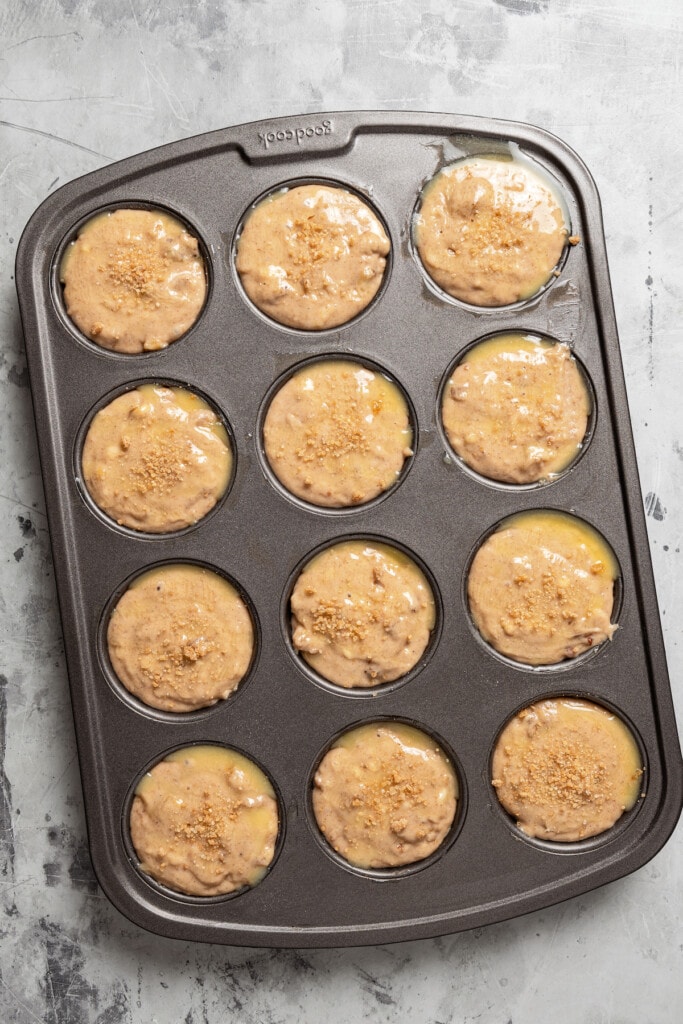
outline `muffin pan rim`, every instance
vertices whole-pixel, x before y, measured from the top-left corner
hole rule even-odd
[[[646,534],[628,420],[614,417],[626,407],[596,194],[583,164],[564,144],[538,129],[511,123],[440,114],[359,112],[328,115],[337,131],[331,143],[315,140],[308,151],[260,152],[255,138],[275,123],[270,121],[227,129],[200,140],[187,140],[93,173],[87,185],[71,183],[45,201],[24,234],[18,253],[18,287],[30,366],[45,484],[63,504],[61,512],[47,505],[57,570],[64,566],[65,580],[58,579],[76,718],[87,717],[92,733],[78,735],[95,867],[110,898],[133,920],[163,934],[209,941],[238,941],[256,945],[351,945],[424,937],[498,920],[544,906],[623,875],[648,860],[668,838],[681,808],[681,766],[650,568]],[[313,925],[243,920],[221,921],[205,913],[179,915],[131,887],[128,877],[119,877],[115,860],[92,826],[96,818],[107,817],[111,797],[105,792],[94,792],[88,775],[99,730],[88,696],[79,689],[76,677],[87,673],[88,658],[77,646],[83,632],[82,597],[68,579],[68,570],[78,571],[74,531],[83,520],[76,508],[70,516],[70,489],[60,477],[62,421],[51,423],[45,407],[54,400],[53,379],[58,359],[48,351],[40,353],[39,340],[51,318],[42,298],[46,254],[43,240],[79,203],[87,207],[97,189],[106,188],[116,195],[135,176],[168,173],[192,160],[228,154],[261,170],[293,158],[304,161],[354,158],[354,146],[380,134],[384,140],[411,135],[442,138],[470,132],[483,138],[496,135],[512,138],[560,163],[577,196],[586,224],[582,234],[601,337],[600,361],[613,429],[620,491],[627,504],[622,530],[630,559],[636,550],[641,557],[628,584],[636,589],[630,604],[647,639],[644,652],[655,715],[648,727],[657,754],[651,779],[651,801],[642,808],[648,830],[638,839],[625,839],[618,857],[592,859],[579,878],[538,882],[503,899],[486,896],[467,906],[432,913],[426,904],[418,917],[389,920],[381,912],[371,921]],[[301,116],[276,122],[297,125]],[[579,256],[571,252],[572,266],[579,267]]]

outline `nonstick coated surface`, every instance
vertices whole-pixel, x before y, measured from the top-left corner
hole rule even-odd
[[[18,250],[17,275],[70,679],[92,859],[101,885],[114,904],[134,922],[167,936],[246,945],[299,946],[357,945],[431,936],[497,921],[572,897],[636,869],[659,850],[676,824],[683,793],[681,768],[614,319],[598,195],[584,164],[564,144],[539,129],[513,123],[435,114],[361,112],[320,114],[248,124],[187,140],[128,159],[70,183],[46,200],[29,222]],[[477,310],[447,299],[429,285],[412,249],[409,224],[422,186],[442,166],[463,153],[505,151],[511,143],[541,164],[563,187],[577,244],[569,249],[561,274],[536,298],[509,309]],[[619,625],[614,640],[588,656],[549,670],[529,670],[492,655],[471,626],[463,593],[466,567],[483,535],[513,512],[535,508],[570,510],[598,528],[613,547],[621,567]],[[540,333],[570,343],[588,374],[596,400],[590,444],[571,470],[552,484],[527,488],[495,486],[463,470],[449,451],[438,422],[438,398],[444,375],[459,352],[479,338],[504,329]],[[314,511],[284,496],[264,470],[258,430],[265,398],[275,380],[298,362],[317,355],[353,356],[380,365],[407,391],[417,422],[416,453],[398,488],[368,507],[340,512]],[[199,742],[231,745],[259,763],[273,780],[281,805],[282,827],[275,861],[261,884],[228,900],[191,900],[162,891],[138,871],[127,835],[127,810],[139,774],[173,748]],[[116,529],[91,507],[77,481],[80,438],[93,409],[111,394],[143,381],[182,383],[200,391],[223,412],[232,432],[237,460],[232,488],[214,514],[180,535],[148,537]],[[286,635],[287,601],[295,568],[314,550],[336,538],[373,537],[404,548],[424,564],[434,580],[440,612],[435,638],[420,669],[401,684],[361,695],[319,685],[292,652]],[[340,329],[309,334],[280,327],[256,312],[244,297],[231,261],[235,235],[245,211],[260,196],[282,185],[308,180],[338,183],[365,195],[387,225],[393,252],[385,285],[366,313]],[[173,717],[143,707],[117,689],[102,646],[107,610],[130,577],[156,563],[178,560],[206,563],[229,575],[251,600],[257,622],[258,652],[249,676],[230,699],[204,711]],[[453,833],[440,852],[418,870],[382,874],[353,871],[328,852],[311,817],[309,791],[313,768],[333,737],[348,726],[379,718],[401,718],[437,736],[457,764],[462,798]],[[581,695],[614,708],[632,726],[645,756],[644,797],[606,836],[565,847],[525,840],[502,810],[489,783],[489,761],[495,737],[511,714],[541,696]],[[154,354],[126,357],[101,350],[79,335],[62,310],[56,267],[78,224],[99,210],[134,204],[165,208],[185,220],[201,239],[209,269],[209,296],[202,316],[185,338]]]

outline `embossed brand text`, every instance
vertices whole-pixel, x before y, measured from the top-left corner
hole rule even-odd
[[[274,131],[259,133],[259,139],[265,149],[268,149],[271,144],[287,141],[295,141],[299,147],[304,140],[319,136],[332,134],[333,128],[332,122],[328,119],[324,119],[320,124],[297,128],[282,129]]]

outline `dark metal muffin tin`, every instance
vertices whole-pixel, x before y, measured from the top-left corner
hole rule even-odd
[[[441,114],[360,112],[311,115],[242,125],[176,143],[108,167],[64,186],[41,205],[24,232],[17,258],[17,277],[68,663],[92,859],[103,890],[132,921],[164,935],[224,943],[299,947],[367,944],[437,935],[509,918],[574,896],[632,871],[654,855],[670,835],[682,806],[682,774],[613,312],[598,196],[588,172],[574,153],[554,136],[525,125]],[[477,310],[447,298],[429,284],[413,250],[409,226],[422,187],[442,166],[463,154],[504,151],[512,142],[561,183],[579,244],[569,249],[560,273],[536,298],[505,309]],[[543,507],[574,511],[600,530],[615,550],[622,571],[619,629],[593,656],[550,669],[526,669],[493,656],[471,625],[464,598],[464,575],[474,549],[497,522],[516,511]],[[382,500],[349,512],[315,511],[287,498],[264,473],[258,426],[264,401],[274,381],[299,362],[322,353],[377,362],[406,389],[417,418],[416,454],[401,483]],[[590,378],[596,404],[591,443],[574,467],[550,485],[518,488],[488,483],[463,470],[448,449],[438,422],[438,398],[444,373],[464,347],[492,332],[516,330],[547,335],[571,344]],[[81,427],[102,398],[143,379],[183,383],[204,393],[226,416],[234,438],[236,463],[231,490],[215,513],[182,534],[149,537],[114,528],[86,503],[75,475]],[[316,547],[352,535],[373,536],[413,552],[429,571],[438,590],[440,633],[423,666],[404,683],[364,695],[317,685],[288,649],[283,608],[293,571]],[[272,780],[280,800],[281,832],[275,860],[262,883],[229,899],[194,900],[162,890],[139,872],[127,834],[127,810],[134,785],[144,770],[175,748],[197,742],[232,746],[260,763]],[[124,699],[107,677],[102,621],[125,580],[157,563],[178,560],[205,562],[231,577],[254,603],[259,647],[248,680],[229,700],[204,711],[172,717]],[[255,312],[239,286],[233,264],[233,245],[240,220],[256,198],[283,184],[308,180],[335,182],[364,194],[383,219],[391,236],[392,254],[382,292],[363,315],[341,328],[313,334],[282,328]],[[308,791],[315,765],[335,735],[352,725],[379,718],[401,718],[439,736],[455,756],[463,797],[454,837],[421,871],[362,874],[328,855],[312,821]],[[527,841],[503,812],[490,785],[489,762],[496,736],[511,714],[542,696],[581,695],[614,708],[633,728],[645,756],[644,798],[608,834],[570,847]],[[186,221],[202,242],[210,279],[209,297],[199,321],[183,339],[154,354],[127,357],[101,350],[78,334],[63,310],[56,266],[77,225],[101,209],[129,205],[162,207]]]

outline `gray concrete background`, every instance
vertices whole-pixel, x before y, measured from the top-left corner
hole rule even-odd
[[[324,0],[308,4],[301,0],[2,0],[0,7],[0,325],[0,537],[3,583],[0,598],[0,755],[5,754],[0,783],[0,1021],[60,1024],[182,1024],[380,1021],[621,1024],[673,1024],[683,1019],[683,833],[680,826],[665,849],[640,872],[595,892],[527,918],[442,939],[376,948],[301,952],[206,946],[159,939],[127,923],[98,890],[87,853],[76,752],[13,273],[16,242],[33,209],[58,185],[109,162],[175,139],[261,117],[330,109],[385,108],[448,111],[530,121],[558,134],[577,150],[592,170],[602,196],[615,303],[677,715],[683,720],[681,565],[683,439],[679,414],[683,376],[683,290],[681,172],[683,10],[679,0]]]

